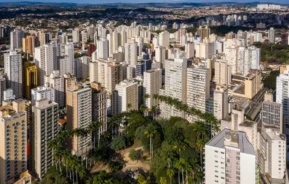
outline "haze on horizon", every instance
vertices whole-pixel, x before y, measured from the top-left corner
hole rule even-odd
[[[6,3],[13,2],[35,2],[54,3],[69,3],[88,4],[96,4],[115,3],[152,3],[150,2],[159,3],[179,3],[183,2],[194,3],[200,3],[219,2],[236,2],[240,3],[255,2],[266,3],[270,3],[275,4],[273,3],[284,4],[289,4],[289,1],[287,0],[278,0],[278,2],[275,1],[277,0],[81,0],[83,1],[75,0],[5,0],[2,2],[8,2]]]

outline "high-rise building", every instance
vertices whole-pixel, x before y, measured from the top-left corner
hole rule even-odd
[[[51,74],[53,70],[57,69],[57,49],[56,45],[52,44],[48,45],[46,45],[39,47],[35,48],[34,60],[37,67],[39,71],[38,72],[39,80],[38,78],[39,85],[44,85],[45,77],[46,75],[50,75]]]
[[[88,41],[89,40],[87,31],[86,30],[82,30],[81,33],[81,42],[84,44],[86,44]]]
[[[38,35],[40,46],[44,46],[45,44],[49,44],[50,38],[50,34],[42,31],[40,31],[39,30]]]
[[[188,68],[187,69],[187,95],[186,93],[187,99],[187,104],[191,107],[195,108],[203,112],[204,114],[206,111],[206,101],[209,97],[210,93],[210,84],[209,71],[207,68],[203,67],[198,67],[192,66]]]
[[[78,29],[74,29],[72,32],[73,43],[78,43],[80,40],[80,33]]]
[[[195,53],[194,52],[194,43],[187,43],[186,45],[185,43],[185,48],[186,56],[187,58],[191,58],[194,57]]]
[[[197,35],[199,35],[202,41],[204,38],[209,38],[210,32],[210,28],[207,26],[204,27],[200,26],[197,31]]]
[[[22,45],[22,52],[27,53],[25,54],[29,54],[33,56],[35,47],[39,46],[39,41],[37,37],[33,34],[33,35],[26,36],[26,38],[23,38]]]
[[[215,90],[214,91],[214,116],[219,120],[223,119],[224,118],[228,115],[229,111],[228,102],[228,90],[226,86],[217,86]]]
[[[94,44],[89,44],[88,51],[88,56],[91,57],[93,52],[95,52],[96,49]]]
[[[4,96],[4,92],[6,89],[6,79],[3,74],[4,73],[0,73],[0,105],[2,105],[2,103]]]
[[[289,136],[289,111],[287,110],[289,107],[289,70],[287,70],[278,76],[277,75],[276,84],[276,102],[282,104],[283,110],[283,115],[284,133],[287,135],[285,136]]]
[[[130,43],[126,43],[125,46],[125,62],[130,65],[133,66],[135,66],[137,62],[137,42],[133,41]]]
[[[38,87],[31,90],[31,101],[32,105],[35,105],[36,101],[39,100],[46,98],[47,99],[51,101],[54,101],[55,103],[55,89],[51,88],[47,82],[44,86],[38,86]]]
[[[217,85],[223,85],[228,86],[231,82],[231,73],[230,66],[228,65],[226,60],[221,59],[217,59],[215,62],[215,80]]]
[[[33,120],[32,127],[33,131],[33,135],[31,135],[32,149],[33,169],[36,174],[38,178],[42,179],[48,170],[54,165],[53,153],[52,149],[48,145],[51,140],[56,137],[59,131],[58,118],[58,104],[49,100],[50,99],[43,98],[36,101],[35,106],[32,106]]]
[[[20,100],[13,101],[11,105],[5,105],[0,107],[0,132],[1,130],[0,139],[0,166],[1,170],[0,175],[0,183],[3,184],[10,183],[14,183],[14,179],[20,176],[21,173],[27,170],[27,114],[25,110],[25,104],[24,100]]]
[[[92,90],[87,84],[78,82],[75,78],[72,78],[67,87],[66,92],[66,98],[67,120],[67,129],[70,130],[77,128],[87,128],[92,121]],[[91,135],[84,137],[74,137],[70,140],[68,145],[71,150],[72,154],[81,155],[87,152],[91,146]]]
[[[66,69],[65,73],[76,74],[74,73],[75,69],[74,66],[75,68],[74,62],[75,64],[74,59],[74,44],[70,42],[68,42],[64,47],[65,52],[65,56],[67,56],[66,59],[66,66],[65,71]]]
[[[120,83],[123,79],[123,74],[122,69],[123,71],[122,65],[116,62],[112,61],[111,62],[106,60],[98,59],[97,61],[96,59],[97,66],[92,63],[90,63],[90,77],[93,76],[95,76],[91,79],[90,80],[91,82],[95,82],[94,81],[99,83],[104,87],[105,87],[108,92],[111,93],[115,88],[116,84]]]
[[[84,79],[88,78],[89,70],[89,58],[87,56],[83,56],[79,58],[76,58],[75,61],[75,66],[76,64],[75,70],[74,72],[76,77],[79,79]]]
[[[168,48],[170,44],[170,33],[168,31],[164,31],[160,33],[158,39],[159,37],[159,45],[163,47]]]
[[[217,135],[212,139],[205,145],[205,184],[220,183],[241,183],[239,184],[257,183],[258,179],[257,158],[257,154],[255,151],[253,145],[249,141],[245,132],[235,132],[228,129],[224,129]]]
[[[187,103],[187,59],[179,57],[180,58],[170,59],[166,60],[165,72],[165,89],[163,92],[159,91],[161,95],[169,96],[173,98],[175,98],[184,103]],[[175,109],[175,108],[168,105],[164,103],[161,103],[160,106],[161,112],[161,116],[165,118],[168,118],[172,116],[177,116],[184,117],[184,114]]]
[[[115,90],[117,91],[115,101],[116,99],[116,107],[112,107],[116,109],[115,112],[118,113],[119,113],[131,110],[137,110],[138,108],[138,85],[136,82],[132,81],[125,80],[116,85]]]
[[[153,98],[154,93],[155,94],[159,94],[159,90],[161,89],[162,85],[162,70],[160,69],[152,69],[144,72],[144,78],[143,87],[144,91],[143,94],[145,94],[149,95],[145,102],[146,107],[151,109],[154,106],[158,105],[157,101]]]
[[[268,38],[270,43],[275,43],[275,31],[273,27],[271,27],[268,31]]]
[[[50,74],[50,76],[47,76],[45,82],[49,84],[50,88],[54,89],[54,102],[56,102],[59,106],[61,108],[65,106],[65,100],[64,81],[64,77],[60,75],[60,73],[57,69]]]
[[[277,130],[271,127],[263,126],[261,130],[260,139],[259,160],[259,164],[260,172],[265,179],[265,181],[270,181],[267,183],[283,183],[285,184],[286,176],[286,137],[285,135],[280,133],[278,128]]]
[[[166,48],[161,46],[157,46],[155,49],[155,61],[159,62],[160,64],[161,62],[162,67],[165,68],[166,50]]]
[[[261,116],[262,125],[275,126],[277,129],[278,127],[281,134],[283,133],[283,111],[282,104],[280,103],[273,102],[273,94],[269,92],[266,92],[265,96],[268,95],[272,96],[271,99],[264,99],[264,101],[262,105]]]
[[[31,99],[31,90],[37,87],[38,85],[38,71],[36,65],[29,62],[25,62],[24,65],[24,97],[27,99]]]
[[[19,54],[15,51],[11,51],[8,53],[4,54],[4,70],[7,77],[7,88],[9,88],[13,89],[14,95],[15,93],[16,98],[21,98],[23,94],[23,90],[22,86],[23,80],[22,81],[23,76],[22,69],[23,71],[22,65],[22,61],[21,54]]]
[[[100,59],[107,59],[109,56],[109,43],[107,39],[101,39],[97,41],[97,58]]]
[[[107,92],[99,83],[93,82],[91,83],[92,93],[92,120],[94,121],[98,121],[102,123],[102,125],[100,128],[100,133],[107,131],[107,99],[108,97]]]
[[[22,48],[22,40],[24,37],[24,33],[23,31],[19,29],[15,29],[14,31],[11,31],[10,36],[10,50],[13,50]]]

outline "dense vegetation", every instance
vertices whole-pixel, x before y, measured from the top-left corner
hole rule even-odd
[[[170,107],[175,108],[183,112],[187,115],[198,117],[198,121],[191,123],[185,119],[178,117],[172,117],[169,119],[162,119],[158,117],[159,108],[154,107],[150,110],[144,107],[137,111],[133,110],[119,114],[111,118],[108,123],[110,128],[107,132],[101,135],[98,132],[100,126],[100,122],[93,122],[87,129],[62,130],[58,136],[51,141],[49,145],[54,151],[55,164],[58,174],[54,174],[48,173],[44,181],[55,181],[64,180],[70,183],[90,183],[95,184],[105,183],[114,184],[137,183],[148,184],[159,183],[163,184],[170,183],[192,183],[201,182],[203,177],[202,157],[204,145],[219,128],[219,123],[214,116],[189,107],[176,99],[170,97],[158,95],[152,97],[160,102],[167,103]],[[129,155],[132,160],[143,161],[145,160],[150,162],[151,168],[149,172],[145,172],[141,168],[137,171],[133,172],[122,171],[124,164],[122,157],[117,151],[132,146],[136,142],[140,142],[143,150],[131,150]],[[88,150],[88,153],[80,157],[71,154],[65,145],[66,140],[74,136],[87,136],[92,134],[92,148]],[[109,171],[103,171],[101,170],[96,173],[91,172],[93,165],[101,162],[109,165]],[[148,99],[148,94],[143,97]],[[143,157],[146,152],[147,158]],[[121,127],[122,131],[115,131],[120,129]],[[135,180],[133,176],[137,176]]]
[[[261,49],[261,61],[271,63],[275,63],[280,64],[282,63],[287,64],[289,61],[289,45],[280,44],[276,44],[264,43],[256,42],[254,45],[259,48]]]
[[[280,71],[278,70],[276,71],[271,71],[270,75],[266,77],[263,81],[264,85],[264,87],[275,90],[276,88],[276,79],[278,75],[279,77]]]

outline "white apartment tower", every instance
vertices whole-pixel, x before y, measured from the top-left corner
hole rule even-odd
[[[101,39],[97,41],[97,58],[100,59],[107,59],[109,56],[109,43],[107,39]]]
[[[36,101],[39,100],[44,99],[44,98],[55,102],[55,89],[54,89],[50,87],[49,88],[49,83],[47,83],[43,86],[38,86],[38,87],[31,90],[31,101],[32,105],[35,105]]]
[[[39,83],[40,85],[44,85],[45,77],[46,75],[50,75],[53,71],[53,70],[57,69],[57,49],[56,45],[50,44],[51,45],[46,45],[39,47],[35,48],[34,59],[36,65],[39,71]]]
[[[217,86],[215,90],[214,91],[214,116],[219,120],[223,119],[224,118],[228,115],[229,110],[228,103],[228,90],[226,86]]]
[[[204,114],[206,111],[206,101],[209,97],[210,90],[210,86],[209,69],[206,68],[201,66],[199,67],[192,66],[192,67],[187,68],[187,104],[191,107],[195,108],[203,112]]]
[[[253,146],[249,141],[245,132],[235,132],[228,129],[224,129],[217,135],[212,139],[205,145],[205,183],[208,184],[218,183],[235,184],[256,184],[258,180],[257,175],[258,171],[257,170],[257,156]]]
[[[59,131],[58,118],[58,104],[49,100],[50,99],[42,98],[44,99],[37,100],[35,104],[32,108],[33,118],[33,130],[32,141],[33,149],[32,154],[34,170],[38,177],[38,178],[42,179],[47,171],[52,167],[54,162],[52,149],[48,145],[50,140],[57,136]]]
[[[261,131],[260,140],[259,163],[260,171],[263,176],[263,177],[267,177],[266,179],[270,181],[270,183],[287,183],[284,181],[286,177],[286,137],[284,134],[280,134],[278,128],[277,130],[271,127],[263,126]]]
[[[284,128],[284,132],[288,137],[289,135],[289,110],[288,112],[289,104],[289,70],[286,70],[286,71],[278,76],[277,75],[276,90],[276,102],[282,104],[283,108],[283,118]]]
[[[22,38],[24,38],[24,33],[23,31],[19,29],[15,29],[15,30],[10,32],[10,50],[13,50],[22,48]]]
[[[166,50],[166,48],[161,46],[157,46],[155,49],[155,61],[159,62],[160,64],[161,62],[162,67],[165,68]]]
[[[78,43],[80,40],[80,33],[78,29],[74,29],[72,32],[73,43]]]
[[[46,81],[45,82],[49,84],[50,88],[54,89],[54,98],[55,102],[60,106],[58,107],[64,107],[65,105],[65,99],[64,82],[64,77],[60,75],[60,73],[57,69],[50,74],[50,76],[46,77]]]
[[[159,37],[159,45],[164,47],[167,48],[169,47],[170,41],[170,33],[168,31],[164,31],[160,33],[158,39]]]
[[[125,80],[116,85],[115,89],[117,92],[117,96],[115,99],[117,100],[116,105],[117,103],[116,108],[117,108],[116,112],[119,113],[131,110],[137,110],[138,108],[138,85],[136,82],[132,81]]]
[[[11,51],[8,53],[4,54],[4,71],[7,77],[7,88],[12,88],[16,97],[17,98],[21,98],[23,94],[22,84],[23,82],[22,61],[21,54],[17,54],[16,51]]]
[[[153,97],[154,94],[159,94],[159,90],[161,89],[162,85],[162,70],[160,69],[152,69],[144,72],[144,77],[143,88],[144,90],[143,94],[148,94],[149,96],[145,101],[145,103],[146,107],[150,108],[150,109],[158,104],[154,98]]]
[[[175,98],[184,103],[187,103],[187,59],[183,58],[176,58],[174,59],[170,59],[166,60],[165,72],[165,90],[161,92],[160,90],[160,94],[174,98]],[[180,112],[174,108],[164,103],[160,103],[161,107],[160,109],[162,109],[161,116],[164,118],[168,118],[172,116],[177,116],[184,117],[184,113]]]
[[[133,66],[135,66],[137,62],[137,42],[133,41],[130,43],[126,43],[125,46],[125,62],[130,65]]]
[[[271,27],[268,31],[268,38],[270,43],[275,43],[275,31],[273,27]]]
[[[226,60],[221,59],[217,59],[215,62],[215,81],[217,85],[224,85],[228,86],[231,82],[231,73],[230,66],[228,65]]]

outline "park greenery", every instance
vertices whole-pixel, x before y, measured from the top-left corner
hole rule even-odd
[[[261,50],[261,61],[263,62],[281,64],[285,64],[289,63],[289,46],[284,44],[277,44],[265,43],[257,42],[253,44]]]
[[[151,96],[160,103],[165,103],[183,113],[187,116],[193,116],[198,120],[194,122],[190,122],[180,117],[172,117],[169,119],[163,119],[158,117],[160,109],[157,106],[150,109],[143,107],[138,110],[130,110],[114,116],[109,119],[108,124],[109,128],[107,132],[99,134],[101,122],[93,122],[86,128],[79,128],[72,130],[63,130],[49,143],[49,147],[53,150],[55,160],[52,172],[48,172],[43,180],[38,183],[41,184],[44,180],[47,183],[73,183],[100,184],[104,183],[113,184],[123,184],[130,183],[151,184],[155,183],[166,184],[172,184],[176,183],[180,184],[201,183],[203,180],[203,149],[205,145],[215,133],[219,131],[219,123],[213,115],[208,113],[204,113],[181,102],[174,98],[160,95]],[[74,136],[79,137],[92,136],[90,146],[84,155],[79,156],[73,155],[66,147],[66,141]],[[141,143],[141,149],[132,149],[129,153],[130,159],[136,162],[148,162],[150,166],[149,172],[140,168],[136,171],[130,171],[124,170],[125,163],[119,151],[131,147],[137,142]],[[101,162],[108,165],[109,170],[100,170],[94,173],[92,168]],[[143,97],[148,98],[148,94]]]

